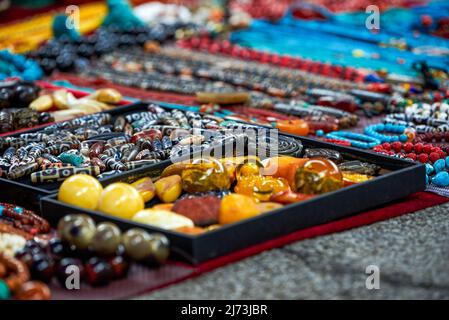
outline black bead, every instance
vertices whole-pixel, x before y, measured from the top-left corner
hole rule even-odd
[[[42,281],[46,283],[49,283],[53,277],[54,273],[54,260],[49,257],[45,255],[41,254],[38,254],[33,256],[33,261],[30,270],[33,279]]]

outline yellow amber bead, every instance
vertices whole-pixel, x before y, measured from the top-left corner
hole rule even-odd
[[[182,189],[182,184],[181,177],[177,175],[173,175],[166,177],[162,178],[155,182],[156,193],[158,197],[162,202],[167,203],[173,202],[181,195]]]
[[[70,177],[64,181],[59,190],[58,196],[58,200],[63,202],[81,207],[87,209],[92,210],[96,209],[101,195],[103,190],[102,186],[97,179],[91,176],[84,174],[78,174]]]
[[[124,183],[113,183],[104,189],[102,193],[99,201],[98,210],[111,215],[122,218],[126,219],[130,219],[139,211],[144,210],[144,201],[141,195],[135,188],[128,184]]]
[[[150,201],[154,198],[155,194],[155,187],[151,179],[152,178],[147,177],[139,180],[131,184],[141,195],[145,202],[149,202]]]
[[[286,191],[290,189],[288,182],[282,178],[275,178],[267,176],[244,176],[239,179],[237,184],[235,188],[235,192],[239,194],[243,194],[252,197],[258,201],[269,201],[271,195],[276,194],[282,191]]]

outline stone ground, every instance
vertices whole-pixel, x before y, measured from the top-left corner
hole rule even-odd
[[[223,267],[204,275],[138,298],[141,299],[372,299],[449,299],[449,203],[440,206],[426,209],[390,220],[343,232],[298,242],[279,249],[271,250],[230,265]],[[367,276],[364,269],[369,265],[377,265],[380,270],[380,290],[366,290],[365,283]]]

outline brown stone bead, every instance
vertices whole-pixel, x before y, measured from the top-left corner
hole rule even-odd
[[[18,291],[14,297],[18,300],[50,300],[51,296],[51,292],[48,286],[42,282],[36,281],[29,281],[22,285],[22,287]]]

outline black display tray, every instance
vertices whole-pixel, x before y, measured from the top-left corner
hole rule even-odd
[[[198,264],[225,254],[306,228],[349,216],[426,189],[424,165],[381,155],[367,151],[335,145],[313,139],[301,137],[295,137],[300,139],[305,147],[331,148],[340,151],[346,159],[357,159],[380,165],[383,169],[383,174],[371,180],[318,196],[306,201],[289,205],[262,215],[236,223],[220,227],[218,229],[194,236],[166,230],[106,215],[100,212],[87,210],[57,201],[57,194],[43,198],[41,204],[42,215],[54,225],[66,214],[83,213],[90,215],[98,222],[103,221],[113,221],[124,230],[138,226],[151,232],[160,232],[164,234],[170,239],[174,256],[194,264]],[[121,177],[113,177],[109,182],[123,181],[130,182],[140,177],[157,175],[167,164],[160,163],[150,168],[142,168],[126,175]]]
[[[30,177],[26,177],[16,180],[11,180],[4,178],[0,178],[0,201],[7,202],[13,202],[17,205],[22,206],[32,210],[40,210],[40,200],[43,196],[47,196],[54,193],[58,190],[61,183],[33,184],[31,181]],[[141,103],[136,103],[128,105],[120,106],[110,110],[101,112],[111,114],[114,118],[120,115],[141,110],[145,110],[147,104]],[[46,126],[36,128],[4,136],[1,138],[10,137],[17,137],[22,134],[38,132],[43,130]]]
[[[0,202],[13,202],[17,205],[25,207],[32,210],[39,211],[40,209],[40,200],[42,197],[50,195],[57,192],[62,182],[38,184],[33,184],[29,176],[16,180],[11,180],[4,178],[0,178]],[[161,105],[163,108],[168,109],[166,103],[157,101],[149,101],[145,102],[139,102],[114,108],[110,110],[101,113],[107,113],[112,115],[113,121],[118,116],[138,111],[146,111],[149,104],[153,103]],[[50,123],[49,125],[20,132],[4,136],[1,138],[10,137],[16,137],[22,134],[38,132],[51,125]],[[140,169],[133,169],[110,177],[106,177],[101,180],[105,182],[112,181],[117,177],[122,177],[131,174]],[[167,160],[160,163],[167,165],[171,162]]]

